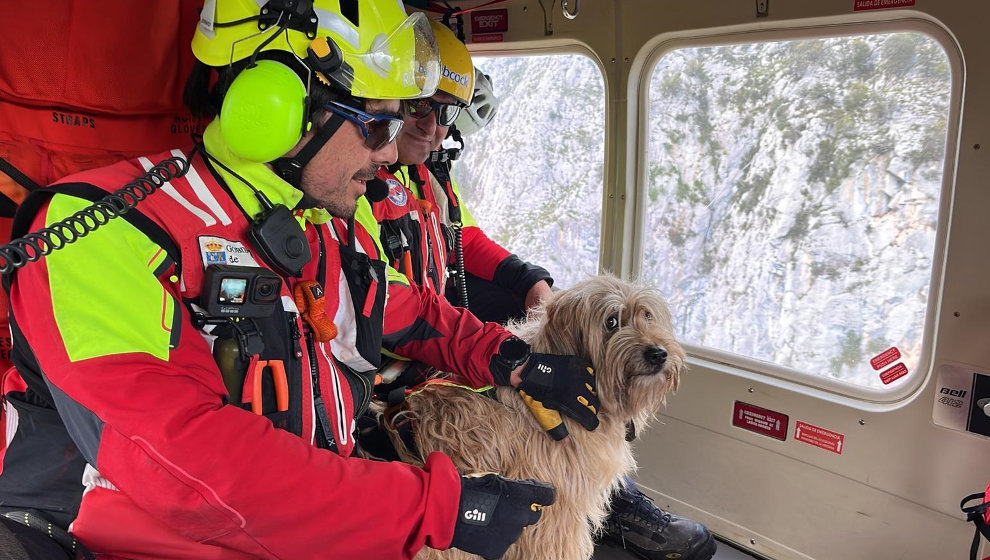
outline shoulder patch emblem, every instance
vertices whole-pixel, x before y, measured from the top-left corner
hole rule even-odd
[[[385,183],[389,186],[389,192],[388,199],[397,206],[402,207],[406,205],[408,198],[406,188],[399,182],[393,178],[388,178]]]
[[[246,266],[259,266],[248,248],[241,241],[233,241],[214,236],[200,236],[198,242],[204,266],[224,264]]]

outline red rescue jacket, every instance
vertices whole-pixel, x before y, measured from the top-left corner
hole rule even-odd
[[[128,558],[302,558],[316,555],[345,558],[410,558],[424,545],[445,549],[452,537],[461,483],[448,458],[432,454],[424,468],[347,458],[353,414],[361,407],[359,361],[343,332],[330,343],[312,343],[290,300],[294,283],[306,279],[324,280],[327,315],[338,321],[361,314],[342,271],[344,223],[305,223],[313,257],[300,279],[284,278],[282,326],[271,325],[261,359],[283,359],[289,382],[288,411],[263,409],[263,416],[225,402],[228,392],[212,355],[210,335],[194,328],[189,305],[199,300],[204,265],[222,259],[267,267],[244,238],[252,195],[240,184],[218,181],[219,173],[197,157],[191,172],[143,201],[138,210],[165,231],[181,252],[181,266],[145,233],[122,221],[17,272],[11,292],[16,327],[30,347],[72,437],[88,464],[84,479],[88,487],[71,531],[92,550]],[[451,371],[462,371],[480,385],[491,383],[489,360],[509,333],[444,304],[433,293],[391,283],[384,321],[384,345],[405,355]],[[133,179],[165,154],[68,177],[65,182],[113,189]],[[337,453],[318,448],[319,397],[325,405]],[[276,204],[285,193],[273,173],[271,184],[259,185]],[[366,232],[355,237],[362,253],[375,257],[374,240]],[[72,294],[91,294],[84,306]],[[13,444],[5,459],[21,457]],[[0,480],[16,475],[10,463]],[[40,227],[47,218],[43,210],[33,224]],[[130,300],[134,312],[119,311]]]

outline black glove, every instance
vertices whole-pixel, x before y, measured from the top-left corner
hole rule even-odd
[[[524,527],[536,523],[540,519],[543,507],[553,504],[555,500],[555,491],[552,485],[534,480],[517,480],[504,478],[493,473],[481,475],[470,475],[461,477],[462,487],[458,518],[455,528],[451,546],[472,554],[477,554],[489,560],[500,558],[520,536]]]
[[[597,428],[599,424],[597,415],[600,407],[600,403],[597,395],[594,371],[589,362],[576,356],[568,356],[532,353],[521,374],[521,382],[517,388],[539,422],[554,439],[560,440],[568,434],[566,428],[558,418],[554,421],[552,413],[547,415],[547,409],[559,411],[574,419],[589,431]],[[552,427],[553,421],[558,425]]]
[[[596,391],[594,370],[589,362],[576,356],[530,353],[528,344],[515,336],[502,341],[498,353],[492,356],[490,365],[495,383],[501,386],[510,386],[511,371],[525,363],[518,388],[525,403],[540,425],[555,440],[562,440],[569,434],[561,418],[560,411],[570,416],[588,430],[594,430],[599,424],[597,416],[600,406]]]

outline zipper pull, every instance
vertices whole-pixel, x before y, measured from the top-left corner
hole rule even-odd
[[[288,315],[288,321],[290,329],[291,338],[294,340],[300,340],[302,337],[296,320],[297,314],[289,312]]]

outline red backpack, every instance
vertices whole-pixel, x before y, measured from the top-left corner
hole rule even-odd
[[[191,116],[182,103],[182,90],[195,61],[190,46],[203,0],[36,0],[5,4],[0,29],[0,155],[9,165],[0,165],[0,245],[9,242],[13,213],[33,185],[46,185],[69,174],[139,156],[190,144],[190,134],[201,132],[207,122]],[[6,294],[0,292],[0,396],[26,388],[10,361],[11,342]],[[0,459],[7,442],[5,410],[0,406]]]

